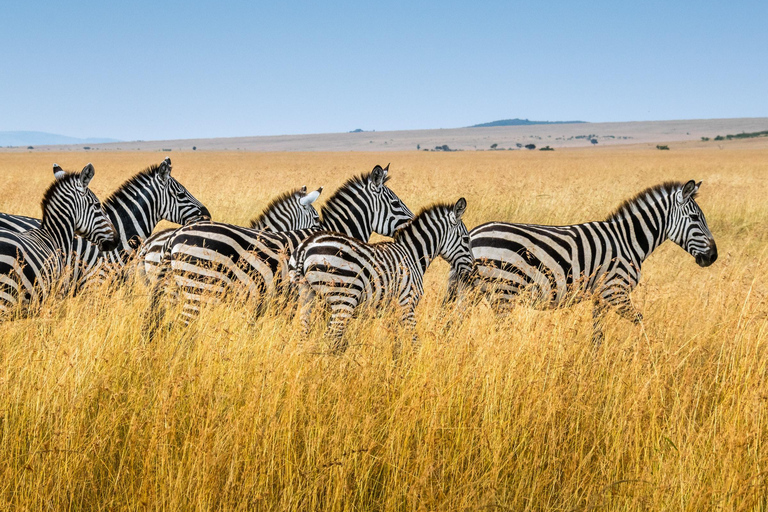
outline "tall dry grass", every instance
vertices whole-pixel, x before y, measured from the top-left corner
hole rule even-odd
[[[481,304],[460,315],[440,307],[448,267],[440,263],[428,271],[428,291],[417,313],[421,347],[392,360],[392,345],[405,334],[396,326],[394,311],[363,315],[349,325],[350,348],[343,357],[327,356],[319,323],[306,343],[299,338],[295,321],[276,307],[255,318],[247,303],[212,306],[191,328],[164,330],[152,344],[140,332],[148,293],[141,283],[105,287],[72,299],[49,301],[38,317],[0,325],[0,508],[11,510],[768,510],[768,473],[768,277],[768,151],[693,150],[684,152],[616,151],[571,152],[319,154],[173,153],[174,172],[221,220],[244,223],[274,195],[296,185],[337,187],[351,174],[391,160],[392,187],[414,210],[435,200],[468,199],[467,226],[493,220],[566,224],[601,218],[626,197],[663,180],[704,179],[699,199],[722,256],[711,268],[699,269],[691,257],[669,241],[649,259],[633,299],[646,318],[640,327],[609,315],[605,343],[597,350],[590,344],[591,316],[586,305],[546,313],[520,308],[498,318]],[[135,171],[167,155],[142,153],[46,154],[0,154],[3,183],[0,210],[35,215],[53,161],[78,170],[90,159],[97,169],[93,187],[102,198]]]

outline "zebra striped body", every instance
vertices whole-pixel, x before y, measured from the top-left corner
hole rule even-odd
[[[116,250],[105,252],[101,251],[98,246],[83,238],[75,239],[72,251],[66,254],[66,265],[72,268],[72,283],[77,290],[87,283],[104,277],[107,269],[122,269],[133,255],[136,249],[150,234],[160,220],[183,224],[197,219],[210,217],[208,210],[177,181],[170,175],[172,168],[170,158],[166,158],[161,164],[149,167],[127,181],[105,201],[103,207],[110,220],[119,233],[119,244]],[[5,227],[9,225],[31,225],[35,220],[37,228],[41,223],[33,218],[3,214],[0,218],[0,226]],[[54,175],[63,174],[60,168],[54,164]]]
[[[280,232],[312,228],[319,225],[319,216],[316,210],[312,205],[322,192],[322,187],[315,191],[307,193],[305,187],[283,194],[270,202],[263,212],[257,217],[250,221],[250,229]],[[172,228],[153,233],[142,245],[139,250],[137,256],[139,271],[147,280],[150,284],[155,281],[160,270],[160,264],[162,259],[164,246],[179,228]]]
[[[105,250],[112,250],[117,244],[117,234],[114,227],[102,209],[99,200],[87,187],[94,174],[93,166],[89,163],[80,174],[64,174],[47,191],[42,202],[43,216],[40,227],[19,233],[0,229],[0,313],[6,315],[15,309],[26,311],[27,307],[39,305],[51,291],[61,276],[66,264],[65,255],[72,251],[75,235],[84,236]]]
[[[323,209],[323,222],[308,229],[277,233],[218,223],[202,223],[181,228],[166,243],[159,277],[153,293],[152,309],[158,309],[165,285],[166,276],[171,277],[180,290],[184,301],[183,313],[186,322],[197,315],[204,294],[217,296],[226,291],[244,291],[252,298],[262,298],[266,294],[273,295],[282,289],[281,284],[288,283],[288,259],[300,242],[319,230],[336,230],[358,239],[368,240],[373,232],[390,237],[398,227],[412,218],[412,214],[397,196],[386,186],[387,170],[377,166],[371,173],[350,180],[331,197]]]
[[[402,320],[411,328],[415,327],[414,310],[424,292],[423,276],[431,262],[440,255],[455,268],[468,271],[472,264],[468,232],[461,218],[466,208],[466,201],[462,198],[454,205],[435,205],[423,211],[410,222],[395,233],[394,241],[369,244],[338,233],[318,233],[307,239],[292,257],[292,265],[297,271],[296,278],[301,286],[302,324],[307,334],[314,296],[318,295],[331,307],[331,317],[327,333],[337,341],[336,350],[344,350],[347,345],[340,345],[346,325],[357,307],[363,304],[377,306],[392,300],[402,308]]]
[[[40,219],[24,216],[4,213],[0,213],[0,229],[19,233],[40,227]]]
[[[476,227],[470,232],[471,246],[475,261],[470,281],[485,291],[492,292],[493,303],[499,306],[514,301],[523,290],[530,292],[537,307],[554,307],[589,298],[595,299],[595,338],[603,337],[599,323],[604,305],[613,306],[624,317],[639,323],[642,317],[631,304],[629,295],[640,280],[642,263],[664,240],[671,239],[695,257],[699,266],[708,266],[717,259],[716,245],[702,212],[694,198],[700,184],[690,181],[686,183],[668,183],[645,190],[623,205],[605,221],[566,226],[549,226],[492,222]]]

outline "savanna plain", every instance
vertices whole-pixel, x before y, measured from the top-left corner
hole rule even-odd
[[[150,290],[138,279],[102,286],[72,298],[49,300],[36,317],[0,324],[0,508],[4,510],[292,510],[299,511],[406,510],[482,511],[502,510],[768,510],[768,148],[724,146],[660,151],[640,147],[554,151],[334,153],[132,152],[0,153],[0,211],[39,216],[39,202],[51,179],[52,162],[74,171],[93,161],[97,173],[91,187],[102,200],[130,176],[170,155],[174,176],[210,208],[215,220],[245,225],[276,195],[293,187],[326,188],[317,205],[350,176],[391,162],[389,186],[415,211],[436,201],[468,200],[465,222],[469,228],[490,220],[562,224],[604,219],[622,200],[665,180],[704,180],[698,199],[718,245],[720,257],[710,268],[699,268],[691,256],[668,240],[647,262],[633,300],[645,319],[637,326],[610,313],[602,346],[591,343],[591,311],[589,305],[539,312],[524,305],[498,316],[481,301],[456,310],[442,305],[448,270],[443,262],[429,267],[426,294],[417,311],[420,348],[409,348],[393,359],[393,345],[409,335],[397,326],[397,311],[365,312],[349,326],[350,347],[343,356],[332,356],[322,336],[324,317],[317,311],[309,339],[301,339],[297,320],[276,304],[257,316],[253,305],[234,300],[207,309],[191,327],[163,329],[151,343],[141,330]]]

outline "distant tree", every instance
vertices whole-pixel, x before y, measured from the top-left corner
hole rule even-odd
[[[499,144],[495,143],[491,145],[490,148],[491,149],[496,149],[498,145]]]
[[[720,141],[725,140],[725,137],[719,135],[717,136],[716,136],[714,140],[716,141]]]
[[[701,140],[704,141],[708,141],[711,139],[708,137],[701,137]]]
[[[655,147],[659,150],[669,150],[669,149],[668,145],[658,145]]]
[[[516,143],[516,147],[519,149],[523,147],[524,146],[520,143]]]
[[[84,146],[83,149],[86,150],[90,150],[91,148],[92,147]]]
[[[196,146],[193,146],[192,150],[193,149],[194,152],[197,148],[196,147]]]
[[[598,140],[594,138],[593,138],[590,140],[591,144],[595,145],[598,144]]]
[[[28,148],[26,149],[31,150],[35,148],[32,146],[28,146]]]
[[[420,148],[420,144],[417,144],[417,150],[418,150],[422,149]]]
[[[535,150],[536,148],[535,144],[528,144],[524,146],[526,147],[525,148],[529,150]]]
[[[554,148],[552,148],[548,145],[539,149],[541,150],[539,151],[554,151]]]

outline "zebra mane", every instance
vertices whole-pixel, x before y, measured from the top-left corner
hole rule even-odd
[[[668,196],[673,194],[684,186],[684,183],[679,181],[668,181],[658,185],[650,187],[640,192],[631,198],[622,202],[605,220],[608,221],[620,220],[623,214],[631,211],[632,206],[637,203],[640,199],[653,195],[658,192]],[[693,199],[699,194],[695,193],[692,197]]]
[[[139,185],[142,180],[147,177],[151,177],[159,168],[161,164],[153,164],[133,176],[126,181],[105,200],[103,202],[103,206],[112,205],[123,192],[129,187],[133,185]]]
[[[322,208],[323,215],[328,206],[336,202],[343,193],[354,187],[365,187],[373,171],[360,174],[349,179],[331,195]],[[382,183],[383,184],[387,183],[391,177],[388,174],[384,179]]]
[[[285,192],[280,195],[272,200],[264,209],[259,215],[250,221],[250,227],[254,227],[263,221],[271,212],[271,210],[280,204],[292,198],[301,192],[301,188],[296,188],[290,191]]]
[[[54,195],[56,191],[64,185],[64,183],[70,182],[80,178],[80,173],[75,173],[67,172],[64,176],[55,180],[48,188],[45,193],[41,202],[42,216],[42,221],[45,222],[47,207]]]
[[[393,240],[395,241],[399,240],[404,232],[423,217],[429,216],[439,210],[445,210],[449,212],[453,210],[454,204],[447,202],[438,202],[425,207],[410,220],[398,228],[393,235]]]

